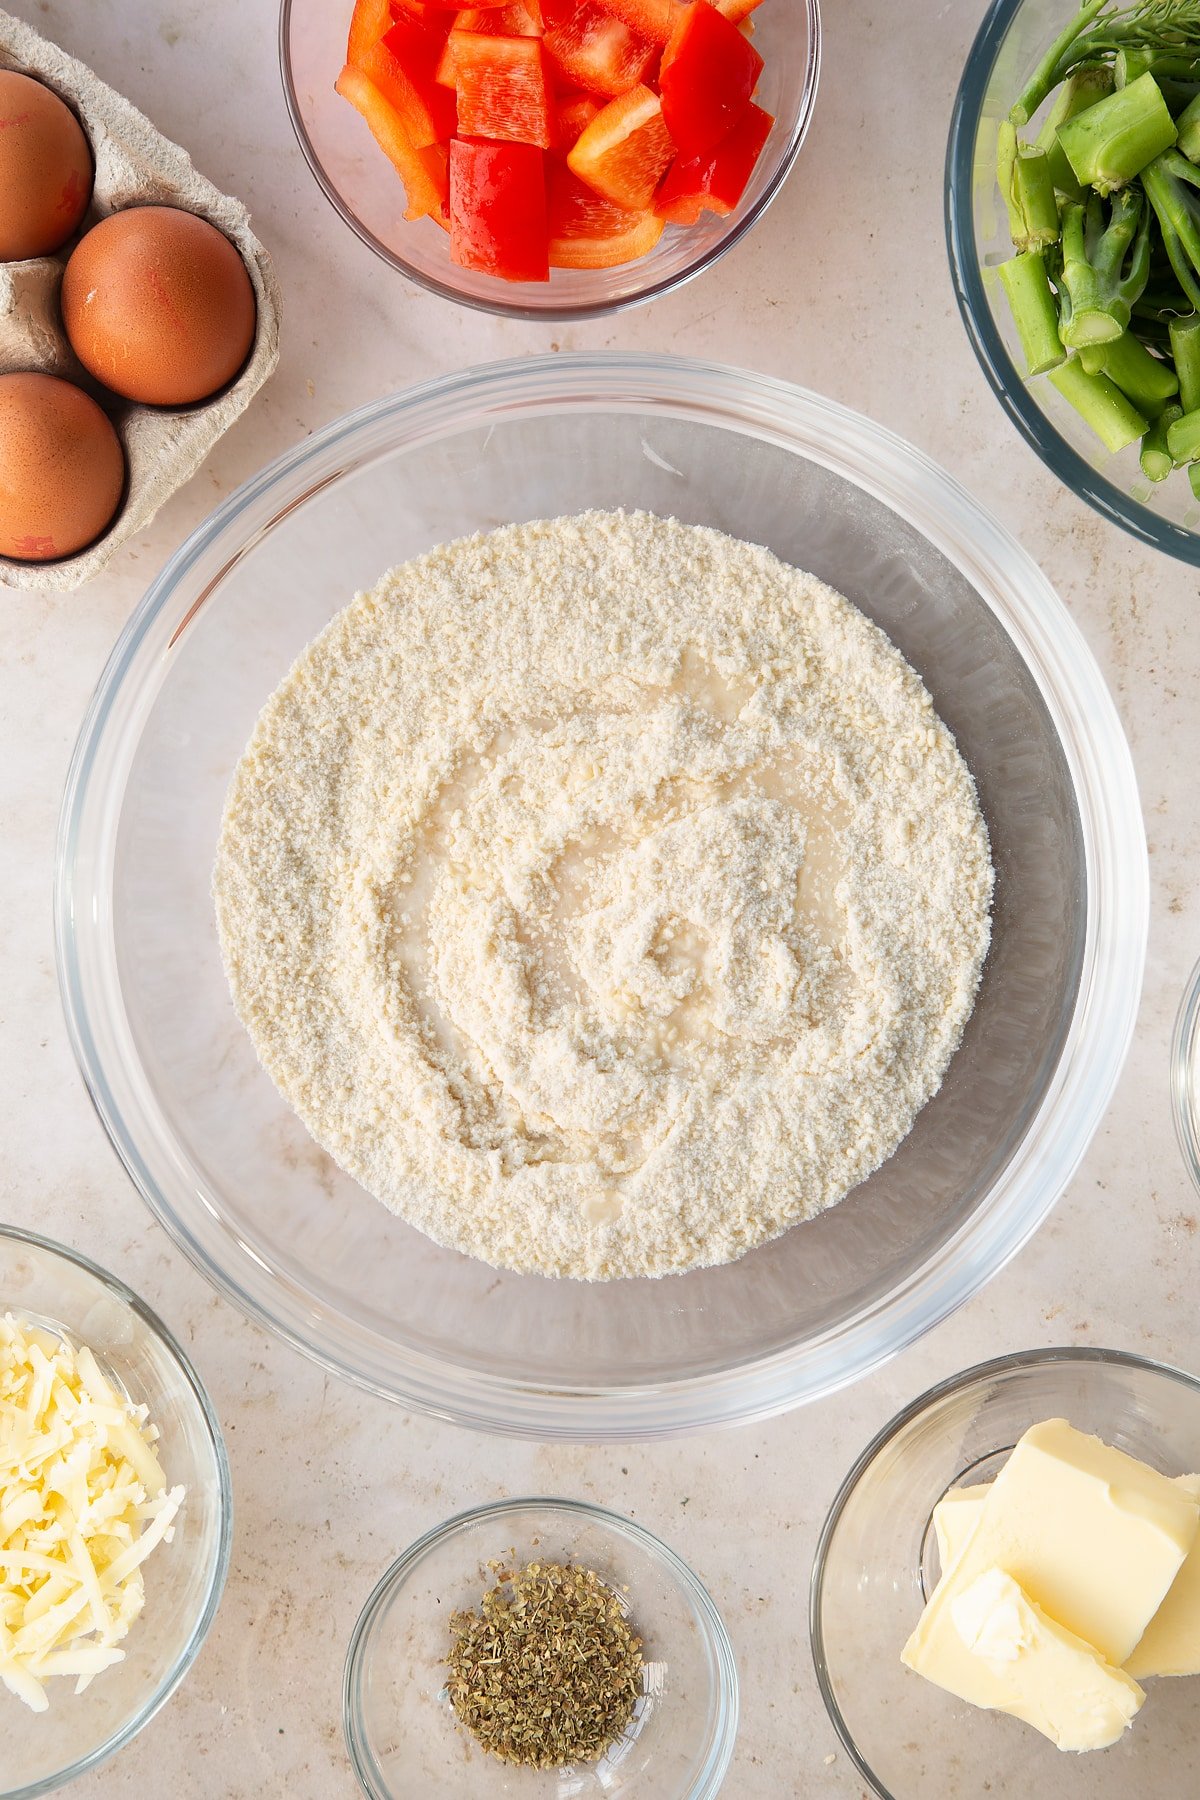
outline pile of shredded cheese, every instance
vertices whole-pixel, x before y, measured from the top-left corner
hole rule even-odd
[[[144,1592],[141,1564],[161,1541],[170,1539],[185,1489],[168,1489],[154,1447],[158,1435],[143,1406],[136,1407],[103,1376],[91,1351],[5,1315],[0,1321],[0,1681],[36,1712],[48,1709],[44,1683],[52,1675],[74,1675],[79,1694],[99,1672],[125,1657],[118,1645],[143,1608]]]

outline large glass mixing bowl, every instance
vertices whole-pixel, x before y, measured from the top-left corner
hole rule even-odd
[[[533,358],[454,375],[384,400],[337,422],[266,469],[215,512],[161,572],[119,639],[83,725],[65,796],[56,894],[60,972],[70,1034],[98,1111],[133,1180],[174,1238],[231,1299],[328,1366],[384,1395],[475,1426],[550,1437],[631,1438],[768,1415],[851,1381],[943,1317],[1017,1251],[1064,1188],[1103,1113],[1127,1049],[1139,992],[1147,922],[1146,853],[1131,762],[1110,697],[1080,635],[1038,569],[973,500],[921,455],[863,418],[776,380],[681,359],[613,355]],[[263,1072],[231,1006],[219,957],[209,883],[226,786],[263,703],[302,648],[355,591],[433,544],[508,521],[621,505],[646,507],[754,540],[834,584],[881,624],[923,676],[977,779],[998,869],[994,939],[974,1015],[943,1085],[895,1156],[839,1206],[731,1265],[662,1280],[588,1284],[503,1273],[437,1246],[385,1210],[319,1151]]]

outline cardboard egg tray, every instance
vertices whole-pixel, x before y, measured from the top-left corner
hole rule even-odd
[[[250,356],[233,383],[211,400],[183,409],[148,408],[108,395],[84,373],[71,351],[62,328],[59,301],[62,273],[75,238],[53,256],[0,265],[0,373],[36,370],[73,379],[102,403],[121,439],[128,470],[126,497],[111,527],[94,545],[68,558],[42,565],[0,558],[0,582],[18,588],[73,589],[95,576],[124,541],[145,527],[163,502],[197,470],[215,443],[273,371],[278,358],[280,297],[270,258],[250,229],[248,210],[198,174],[184,150],[164,137],[142,114],[83,65],[12,16],[0,10],[0,66],[18,69],[44,82],[74,108],[90,142],[95,164],[95,188],[83,231],[108,214],[134,204],[165,203],[205,216],[237,246],[248,269],[257,301],[257,328]]]

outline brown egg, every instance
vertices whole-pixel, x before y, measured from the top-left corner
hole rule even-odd
[[[86,211],[92,191],[93,167],[89,145],[78,119],[62,99],[42,83],[16,71],[0,69],[0,261],[13,261],[54,253],[75,233]]]
[[[125,482],[124,455],[113,425],[95,401],[69,381],[38,373],[0,374],[0,556],[33,562],[54,561],[84,548],[103,533],[118,510]]]
[[[66,264],[61,296],[63,322],[74,353],[95,378],[116,393],[145,405],[183,406],[209,396],[235,376],[249,353],[255,331],[256,307],[253,289],[242,259],[229,240],[208,221],[174,207],[146,206],[121,211],[103,220],[84,236]]]

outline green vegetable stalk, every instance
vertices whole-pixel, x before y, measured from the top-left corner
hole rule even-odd
[[[1140,0],[1128,7],[1107,7],[1105,0],[1088,0],[1047,52],[1009,114],[1014,124],[1021,127],[1034,115],[1050,93],[1080,65],[1127,51],[1148,50],[1190,66],[1200,61],[1200,0]]]
[[[1154,77],[1147,72],[1059,127],[1059,142],[1078,181],[1104,194],[1123,187],[1150,162],[1176,142],[1176,129],[1169,110]]]
[[[1107,0],[1089,0],[1050,47],[1010,112],[1011,121],[1018,127],[1028,122],[1038,110],[1053,89],[1063,81],[1071,66],[1071,52],[1089,25],[1103,10]]]
[[[1175,275],[1193,310],[1200,310],[1200,198],[1193,189],[1200,184],[1200,171],[1176,151],[1167,151],[1152,161],[1142,172],[1142,186],[1157,218],[1164,247]]]
[[[1176,121],[1177,135],[1177,147],[1192,163],[1200,163],[1200,95],[1196,96],[1185,108]]]
[[[1057,241],[1060,229],[1055,190],[1046,153],[1037,147],[1018,144],[1014,128],[1006,121],[999,126],[997,157],[998,180],[1006,203],[1012,240],[1019,252],[1044,248]]]
[[[1115,453],[1146,435],[1149,422],[1104,374],[1088,375],[1077,358],[1073,358],[1049,372],[1048,377],[1096,434],[1110,452]]]
[[[1057,306],[1047,273],[1044,256],[1040,250],[1030,250],[1000,265],[999,273],[1006,292],[1025,356],[1028,375],[1033,376],[1044,373],[1062,363],[1066,355],[1059,337]]]
[[[1175,465],[1168,447],[1167,438],[1169,427],[1182,416],[1182,408],[1177,405],[1168,405],[1150,427],[1143,439],[1140,455],[1140,464],[1145,477],[1155,483],[1164,480],[1173,472]]]
[[[1084,191],[1077,179],[1058,140],[1058,128],[1112,92],[1114,84],[1112,69],[1106,63],[1077,68],[1063,85],[1036,139],[1036,147],[1045,151],[1054,186],[1060,192],[1079,202],[1084,198]]]
[[[1152,419],[1158,416],[1179,391],[1178,377],[1170,364],[1155,356],[1131,333],[1127,332],[1100,348],[1102,370],[1143,414]]]
[[[1179,385],[1180,404],[1185,412],[1200,410],[1200,313],[1173,319],[1169,323],[1169,343]]]
[[[1200,461],[1200,410],[1183,414],[1167,428],[1167,445],[1176,467]]]
[[[1135,189],[1121,192],[1112,203],[1110,219],[1105,223],[1103,202],[1093,195],[1086,206],[1068,203],[1062,215],[1062,267],[1059,291],[1061,314],[1060,334],[1064,347],[1078,349],[1111,342],[1128,329],[1133,305],[1145,288],[1150,268],[1148,212]]]

